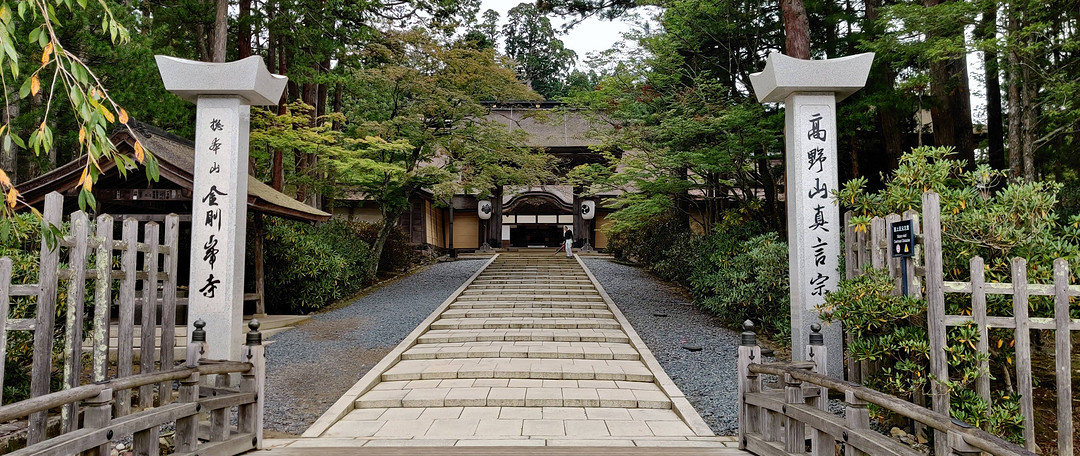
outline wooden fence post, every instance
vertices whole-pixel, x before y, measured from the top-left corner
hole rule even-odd
[[[894,285],[894,295],[902,295],[902,276],[900,268],[900,258],[892,256],[890,238],[891,240],[891,230],[892,224],[900,221],[900,215],[895,213],[890,213],[885,218],[883,241],[885,247],[885,261],[887,264],[889,276],[893,279]]]
[[[8,257],[0,258],[0,405],[4,405],[3,401],[4,367],[6,358],[7,336],[7,319],[10,302],[10,298],[11,278],[13,265],[12,260]]]
[[[198,414],[176,419],[175,448],[175,453],[190,453],[196,451],[198,444]],[[185,363],[186,367],[197,367],[201,358],[206,354],[206,344],[205,321],[198,320],[193,324],[196,329],[190,334]],[[200,374],[196,372],[180,381],[179,396],[179,402],[186,403],[199,402],[199,390]]]
[[[1073,447],[1072,389],[1071,378],[1071,334],[1070,329],[1071,319],[1069,311],[1069,263],[1064,259],[1055,259],[1054,266],[1055,319],[1055,363],[1056,367],[1057,423],[1058,434],[1057,439],[1058,453],[1063,455],[1074,454]]]
[[[165,276],[163,283],[161,315],[160,366],[162,370],[172,369],[174,362],[174,353],[176,333],[175,324],[176,320],[177,286],[177,268],[179,252],[179,217],[175,214],[169,214],[165,220],[165,254],[162,270]],[[158,387],[158,406],[172,403],[172,382],[162,382]]]
[[[95,397],[84,402],[85,407],[84,416],[84,429],[105,429],[109,424],[112,417],[111,413],[112,411],[113,390],[110,388],[102,391]],[[88,456],[109,456],[111,448],[110,443],[106,443],[88,452]]]
[[[785,446],[785,451],[791,454],[803,454],[805,449],[805,425],[801,422],[789,416],[785,416],[784,420],[785,436],[784,440]],[[802,405],[805,403],[802,389],[802,381],[796,379],[789,374],[784,374],[785,392],[785,399],[787,404],[794,405]]]
[[[134,313],[137,264],[137,252],[138,222],[132,218],[128,218],[123,221],[123,229],[122,240],[124,247],[122,253],[121,268],[123,275],[121,282],[119,296],[120,300],[117,344],[117,377],[125,377],[133,374]],[[131,407],[131,390],[120,390],[114,392],[116,399],[114,403],[114,416],[121,417],[129,414]]]
[[[972,316],[977,328],[979,339],[976,348],[979,353],[989,353],[989,345],[988,334],[984,260],[977,256],[970,259],[970,278],[972,290],[971,298],[972,306]],[[990,389],[989,362],[988,358],[979,362],[980,375],[976,379],[976,391],[979,397],[987,404],[986,415],[990,415]]]
[[[242,374],[240,388],[242,392],[253,392],[255,396],[255,403],[242,405],[238,409],[238,415],[239,433],[255,433],[254,449],[262,449],[263,432],[265,374],[265,347],[262,343],[262,335],[259,331],[260,324],[257,319],[252,319],[248,325],[250,330],[247,334],[246,341],[241,358],[252,364],[252,369]]]
[[[1015,326],[1015,349],[1016,372],[1019,390],[1021,414],[1023,418],[1023,434],[1025,448],[1034,451],[1035,447],[1031,363],[1030,352],[1029,301],[1026,260],[1018,257],[1012,259],[1013,307]]]
[[[930,350],[931,372],[930,383],[931,387],[932,407],[934,411],[949,416],[949,391],[945,383],[948,379],[948,365],[945,350],[946,339],[944,291],[940,205],[940,196],[934,192],[926,192],[922,195],[926,265],[927,321]],[[934,430],[934,454],[947,455],[949,450],[948,435],[945,431]]]
[[[107,376],[109,360],[110,327],[112,296],[113,226],[113,218],[108,214],[97,217],[96,236],[99,243],[95,253],[95,279],[93,343],[92,376],[93,381],[98,382],[105,381]]]
[[[143,268],[146,273],[146,278],[142,282],[142,292],[143,300],[141,308],[140,335],[140,373],[148,373],[154,371],[157,318],[158,248],[158,238],[159,232],[157,223],[149,222],[144,225],[143,243],[147,245],[147,250],[143,255]],[[154,385],[148,384],[139,388],[139,407],[148,407],[153,405]]]
[[[886,221],[881,217],[874,217],[871,222],[870,244],[870,249],[871,265],[877,270],[885,269],[887,265],[887,250],[886,243],[888,239]]]
[[[922,234],[920,219],[919,213],[913,210],[908,210],[903,213],[903,220],[912,220],[912,236],[915,241],[913,251],[913,255],[907,263],[908,266],[909,296],[921,299],[923,294],[922,289],[923,282],[917,272],[918,267],[924,250],[918,241]]]
[[[49,394],[52,368],[53,330],[55,321],[58,280],[58,268],[60,248],[60,239],[56,239],[56,244],[51,248],[46,238],[48,233],[42,233],[40,255],[37,305],[34,336],[31,387],[31,397],[37,397]],[[62,223],[63,197],[59,193],[53,192],[46,195],[45,202],[44,223],[54,227],[60,227]],[[27,445],[33,445],[46,439],[47,410],[33,413],[29,418]]]
[[[745,450],[747,445],[747,434],[761,431],[761,413],[754,407],[747,405],[745,401],[747,393],[755,393],[760,391],[760,379],[758,375],[749,371],[749,364],[760,363],[761,358],[760,349],[757,343],[756,335],[753,331],[754,325],[749,319],[743,323],[744,331],[741,335],[741,341],[738,351],[737,371],[738,375],[738,398],[739,402],[738,415],[739,448]]]
[[[64,353],[63,390],[79,386],[79,377],[82,372],[82,349],[85,296],[88,223],[87,215],[80,210],[70,215],[71,227],[71,245],[68,256],[67,281],[68,285],[66,305],[66,316],[64,340]],[[63,433],[74,431],[78,426],[77,403],[72,402],[61,408],[61,428]]]
[[[806,360],[815,362],[813,372],[827,376],[828,351],[823,341],[823,336],[820,332],[821,324],[813,323],[810,328],[809,343],[806,347]],[[812,456],[835,456],[835,438],[820,430],[814,428],[810,436],[811,440]],[[821,410],[827,410],[829,388],[825,387],[819,387],[818,395],[810,401],[810,405]]]
[[[853,392],[847,391],[845,394],[845,415],[847,423],[847,427],[853,430],[863,430],[870,429],[869,418],[869,412],[866,401],[856,398]],[[849,444],[845,444],[845,456],[863,456],[867,454],[858,450]],[[843,440],[847,441],[847,435],[843,436]]]

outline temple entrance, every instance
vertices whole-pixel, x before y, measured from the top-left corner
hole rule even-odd
[[[561,195],[558,189],[546,189],[547,191],[529,191],[518,194],[505,203],[502,219],[503,240],[507,247],[527,248],[558,247],[563,240],[563,227],[573,227],[575,221],[572,208],[572,193]]]
[[[510,229],[510,242],[512,247],[558,247],[563,239],[563,228],[561,225],[539,224],[537,225],[520,225]]]

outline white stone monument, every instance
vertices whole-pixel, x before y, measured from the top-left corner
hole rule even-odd
[[[802,360],[812,324],[821,322],[815,307],[825,302],[825,294],[836,289],[839,278],[840,236],[843,230],[838,207],[831,195],[838,185],[837,169],[837,136],[835,110],[836,103],[864,87],[874,56],[873,52],[829,60],[803,60],[772,52],[768,57],[764,71],[750,75],[752,84],[759,102],[781,102],[785,104],[786,186],[791,304],[792,356],[798,360]],[[841,322],[828,322],[822,326],[825,343],[830,353],[843,353]],[[828,362],[828,375],[843,378],[843,356],[831,356]]]
[[[193,193],[191,256],[189,281],[188,334],[194,330],[193,323],[198,319],[205,320],[209,351],[206,356],[211,359],[239,360],[242,344],[244,264],[245,258],[250,105],[277,105],[287,82],[287,77],[270,74],[260,57],[255,56],[229,63],[200,62],[159,55],[156,60],[166,89],[197,105]]]

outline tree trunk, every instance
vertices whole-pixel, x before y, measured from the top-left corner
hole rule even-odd
[[[378,263],[387,241],[391,233],[392,233],[405,209],[393,209],[385,207],[382,210],[382,224],[380,227],[377,238],[372,248],[376,263],[374,273],[378,273]]]
[[[1010,178],[1015,179],[1022,177],[1024,173],[1023,156],[1021,142],[1021,126],[1022,116],[1021,97],[1020,58],[1017,44],[1010,44],[1008,51],[1008,101],[1009,105],[1008,122],[1008,151]],[[1019,38],[1020,24],[1019,12],[1015,9],[1018,7],[1014,5],[1009,8],[1008,29],[1008,34],[1011,40]]]
[[[272,151],[273,157],[273,162],[271,172],[272,176],[271,181],[271,187],[280,192],[283,188],[283,152],[279,150]]]
[[[228,32],[228,0],[217,0],[214,28],[212,62],[225,62],[226,58],[226,44]]]
[[[1000,170],[1006,169],[1004,142],[1004,133],[1002,119],[1002,106],[998,56],[997,52],[993,50],[988,50],[983,52],[985,82],[987,105],[987,149],[989,164],[992,168]],[[996,37],[997,16],[997,2],[991,2],[984,11],[981,26],[975,31],[978,33],[977,38],[985,40]]]
[[[344,84],[339,82],[335,86],[333,109],[333,113],[342,113],[343,105],[343,98]],[[333,129],[337,131],[341,131],[341,123],[339,120],[335,120],[333,125]]]
[[[932,107],[931,112],[933,124],[935,144],[939,146],[953,146],[957,156],[967,161],[967,167],[972,170],[975,166],[974,157],[974,140],[972,126],[966,55],[962,54],[952,58],[934,60],[930,65]],[[925,4],[928,8],[945,2],[944,0],[925,0]],[[962,39],[962,27],[959,23],[950,34],[958,36]]]
[[[897,168],[899,160],[903,153],[903,133],[900,120],[903,115],[894,103],[884,103],[877,106],[877,111],[883,145],[887,166],[883,171],[889,171]],[[897,72],[889,65],[884,64],[875,66],[871,70],[871,79],[874,85],[888,91],[893,91]],[[876,22],[880,15],[881,0],[865,0],[865,13],[866,21],[863,28],[872,35],[878,32],[879,28]]]
[[[238,30],[238,35],[237,39],[238,43],[237,52],[237,59],[243,59],[252,55],[252,27],[251,6],[252,0],[239,0]]]
[[[783,15],[785,34],[786,39],[785,43],[786,55],[801,59],[810,59],[809,26],[805,8],[802,0],[781,0],[781,7]]]
[[[1031,65],[1024,64],[1022,72],[1021,99],[1022,121],[1022,151],[1024,167],[1023,174],[1026,181],[1034,183],[1036,176],[1034,162],[1034,158],[1036,135],[1035,131],[1038,108],[1036,101],[1038,86],[1034,73],[1031,69]]]

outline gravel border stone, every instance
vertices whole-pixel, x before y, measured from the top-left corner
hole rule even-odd
[[[719,435],[734,435],[737,431],[737,363],[738,332],[722,326],[716,318],[696,307],[680,288],[657,279],[639,268],[618,263],[606,258],[582,258],[586,264],[652,352],[666,372],[713,431]],[[701,347],[701,351],[691,351],[683,346]]]
[[[299,435],[357,381],[399,343],[482,265],[486,259],[465,259],[460,261],[438,263],[375,288],[356,298],[351,304],[318,314],[295,328],[270,337],[267,349],[267,369],[264,429],[277,433]]]

